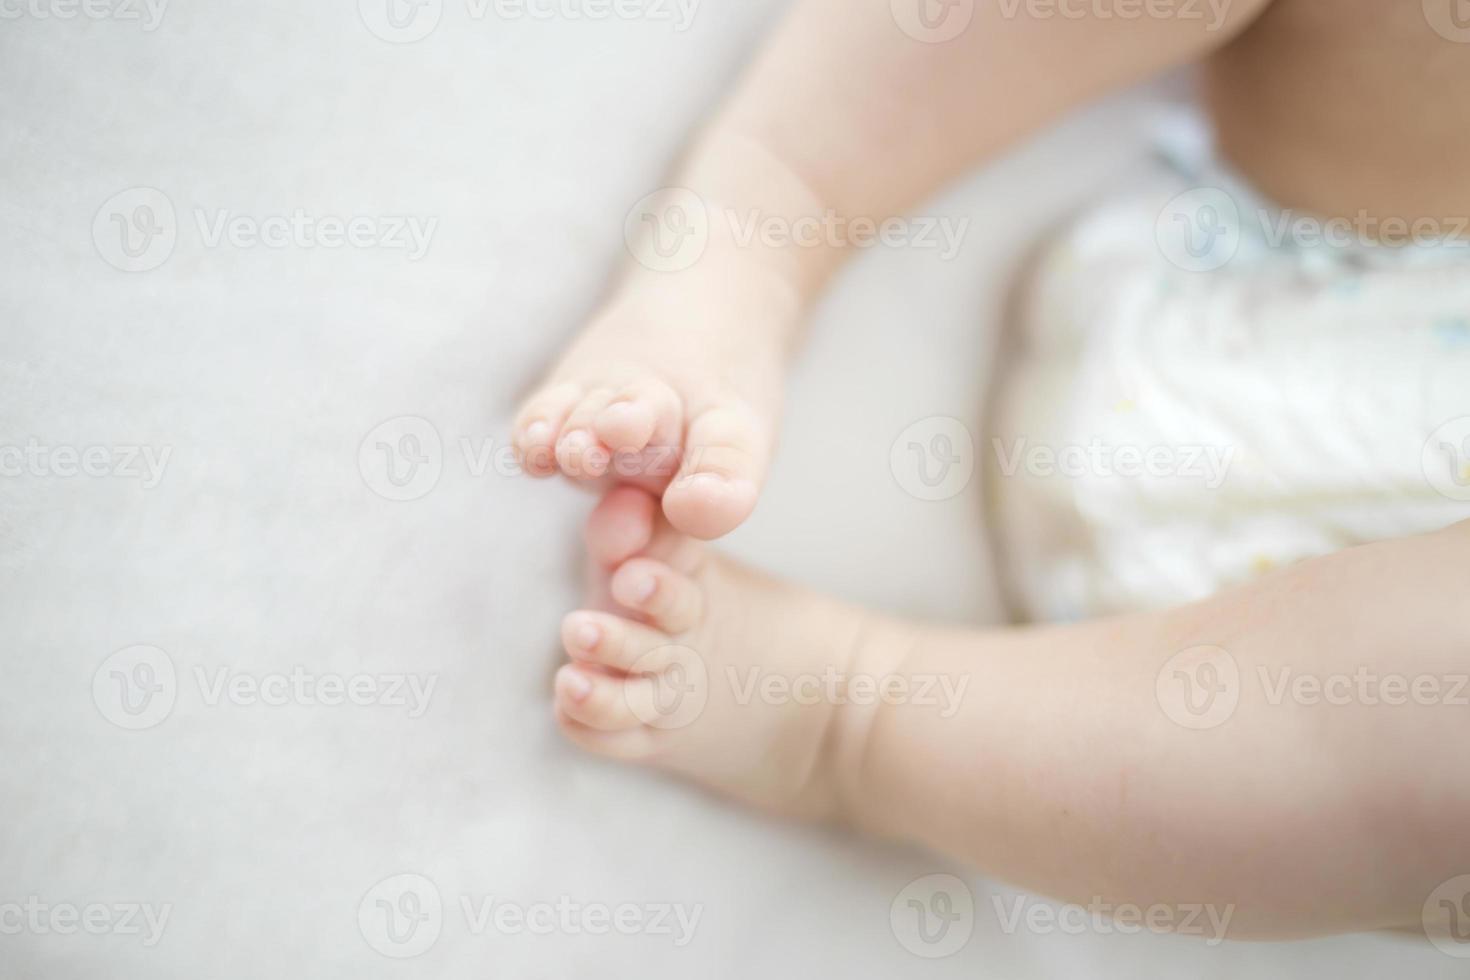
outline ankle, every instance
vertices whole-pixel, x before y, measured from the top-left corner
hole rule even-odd
[[[880,832],[879,809],[880,796],[873,767],[875,741],[880,738],[890,712],[901,707],[905,691],[911,691],[909,671],[921,633],[917,626],[869,612],[859,612],[849,651],[847,695],[834,713],[827,757],[834,793],[834,821],[862,832]]]
[[[810,299],[780,271],[762,262],[759,256],[713,233],[700,259],[692,267],[676,272],[649,271],[633,263],[617,283],[609,308],[638,310],[642,316],[679,324],[681,329],[702,333],[731,333],[742,342],[767,337],[789,347],[805,315]]]
[[[844,250],[806,231],[830,211],[812,185],[756,130],[731,117],[720,117],[703,132],[670,185],[643,205],[642,224],[629,244],[637,261],[628,265],[618,291],[634,294],[682,295],[740,307],[746,323],[776,322],[788,328],[801,321],[842,261]],[[669,253],[680,228],[679,246]],[[684,309],[707,309],[707,303]]]
[[[733,111],[722,115],[708,127],[687,162],[684,178],[705,197],[711,211],[711,236],[734,245],[781,278],[808,304],[820,293],[844,259],[844,246],[815,231],[822,217],[834,213],[818,187],[771,139],[768,129],[756,121]]]

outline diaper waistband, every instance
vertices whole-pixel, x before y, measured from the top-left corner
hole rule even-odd
[[[1280,206],[1219,156],[1212,126],[1199,111],[1180,107],[1163,115],[1155,130],[1153,143],[1156,159],[1195,188],[1211,187],[1221,190],[1236,204],[1243,247],[1262,255],[1278,254],[1314,264],[1318,262],[1370,267],[1455,263],[1470,261],[1470,228],[1444,228],[1438,220],[1431,221],[1432,229],[1402,219],[1403,231],[1394,230],[1394,237],[1409,239],[1396,244],[1377,240],[1374,220],[1363,211],[1356,219],[1326,218]]]

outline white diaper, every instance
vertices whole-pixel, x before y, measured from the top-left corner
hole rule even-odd
[[[1175,121],[1157,163],[1137,189],[1082,216],[1046,247],[1028,281],[1000,371],[991,433],[984,450],[990,503],[1003,572],[1018,614],[1030,619],[1061,621],[1190,601],[1295,561],[1367,541],[1421,532],[1470,518],[1470,250],[1447,243],[1391,248],[1355,241],[1359,228],[1321,228],[1284,214],[1213,160],[1202,128],[1193,120]]]

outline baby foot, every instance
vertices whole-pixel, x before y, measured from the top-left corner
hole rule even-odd
[[[595,754],[671,770],[746,803],[789,815],[819,820],[842,817],[854,786],[871,709],[844,698],[845,684],[856,669],[883,674],[898,661],[884,659],[902,647],[885,641],[883,657],[876,655],[875,631],[888,639],[887,626],[860,612],[772,581],[714,555],[658,517],[656,503],[643,491],[623,487],[610,493],[590,518],[587,541],[594,560],[604,569],[606,611],[589,607],[566,616],[561,638],[571,662],[556,675],[554,704],[557,721],[570,741]]]
[[[767,314],[737,302],[646,300],[623,301],[594,321],[518,414],[513,441],[527,473],[538,478],[560,473],[577,480],[609,479],[660,494],[664,511],[674,528],[708,540],[730,532],[751,514],[764,479],[774,440],[786,340],[779,330],[758,324]]]

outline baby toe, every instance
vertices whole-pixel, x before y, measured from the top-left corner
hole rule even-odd
[[[556,708],[569,718],[589,728],[604,732],[625,732],[641,727],[644,722],[632,708],[625,688],[630,685],[648,684],[648,678],[615,676],[578,665],[566,665],[559,670],[555,682]]]
[[[575,479],[596,479],[606,474],[612,459],[612,453],[593,432],[593,421],[612,398],[612,390],[601,388],[588,393],[570,412],[562,426],[562,433],[556,445],[556,462],[564,474]]]
[[[543,389],[528,399],[518,416],[513,431],[512,441],[523,469],[529,476],[542,477],[553,475],[558,469],[555,447],[565,420],[583,395],[581,386],[570,383],[561,383]]]
[[[703,599],[702,592],[694,581],[663,562],[644,558],[635,558],[623,564],[613,573],[609,586],[612,597],[619,604],[644,616],[653,626],[667,633],[683,633],[697,625],[702,613]]]
[[[673,640],[665,634],[649,627],[611,614],[583,610],[567,615],[562,624],[562,641],[567,654],[576,662],[590,664],[624,673],[644,673],[662,671],[673,661],[667,654]]]
[[[665,383],[655,380],[646,380],[625,387],[597,416],[593,425],[594,432],[603,442],[617,452],[625,454],[638,453],[651,443],[673,444],[681,430],[681,402],[676,393]]]
[[[658,501],[647,492],[630,486],[620,486],[608,492],[594,509],[587,522],[584,537],[590,556],[603,567],[613,567],[648,547],[653,539],[658,510]]]
[[[655,733],[643,726],[625,731],[604,731],[582,724],[563,710],[559,703],[554,711],[559,730],[567,740],[581,749],[595,755],[623,761],[640,761],[648,758],[653,752]]]

